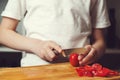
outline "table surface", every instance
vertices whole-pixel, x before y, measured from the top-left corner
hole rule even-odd
[[[25,67],[9,68],[0,68],[0,79],[3,80],[120,80],[120,76],[110,77],[109,78],[107,77],[108,78],[102,77],[79,77],[76,72],[75,69],[75,67],[71,66],[68,62],[66,63],[62,63],[52,64],[40,66]]]

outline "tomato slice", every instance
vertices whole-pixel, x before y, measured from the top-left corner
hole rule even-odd
[[[91,71],[84,70],[86,71],[83,72],[83,76],[92,77],[93,77],[93,75]]]
[[[85,68],[83,67],[80,67],[76,68],[76,70],[79,76],[83,76],[92,77],[94,75],[90,72],[92,71],[85,70]]]
[[[96,63],[91,66],[96,70],[101,70],[102,69],[102,65],[98,64],[100,63]]]
[[[94,68],[89,65],[86,65],[84,66],[85,70],[92,72],[94,70],[96,70]]]
[[[107,77],[118,76],[119,74],[119,72],[112,70],[108,68],[104,67],[101,65],[97,63],[93,64],[92,66],[90,65],[86,65],[77,67],[76,70],[79,76],[83,76],[92,77],[96,76],[97,77]]]
[[[108,74],[107,76],[111,77],[112,76],[118,76],[119,74],[119,72],[111,70]]]
[[[77,67],[76,70],[79,76],[84,76],[85,69],[83,68],[85,67]]]
[[[94,72],[94,76],[103,77],[107,76],[108,74],[109,73],[104,70],[98,70],[98,72],[97,70],[95,74]]]

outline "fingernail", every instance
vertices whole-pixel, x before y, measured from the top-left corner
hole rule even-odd
[[[79,61],[80,66],[82,63],[82,61]]]
[[[78,58],[78,60],[82,61],[80,60],[82,60],[84,56],[83,55],[79,55]]]
[[[60,54],[59,53],[58,51],[54,49],[53,51],[55,54],[56,55]]]

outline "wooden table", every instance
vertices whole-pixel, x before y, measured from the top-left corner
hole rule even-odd
[[[58,64],[53,64],[41,66],[25,67],[9,68],[0,68],[0,80],[120,80],[120,76],[112,77],[108,78],[102,77],[79,77],[76,72],[75,69],[75,67],[73,67],[68,63],[56,63]]]

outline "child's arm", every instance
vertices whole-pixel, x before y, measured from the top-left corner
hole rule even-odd
[[[25,51],[29,52],[34,53],[44,59],[50,61],[55,57],[55,55],[52,51],[53,48],[57,50],[59,52],[63,51],[62,50],[59,45],[54,42],[50,41],[43,41],[36,39],[26,37],[19,34],[15,32],[16,28],[17,25],[19,21],[18,20],[6,17],[3,17],[2,21],[0,25],[0,44],[2,44],[14,49],[20,50],[21,51]],[[49,55],[48,53],[49,51]]]

